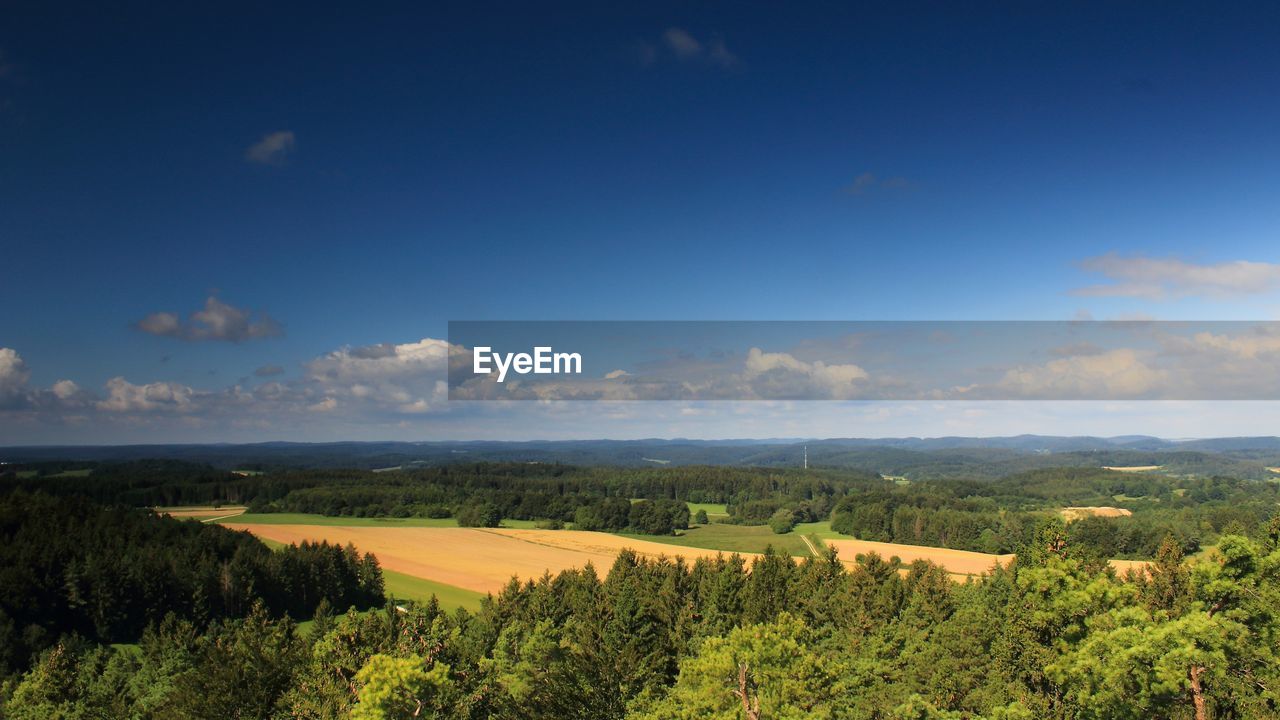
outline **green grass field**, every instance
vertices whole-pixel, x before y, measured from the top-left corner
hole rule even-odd
[[[832,530],[829,520],[810,523],[800,523],[795,526],[793,533],[806,535],[815,540],[822,539],[850,539],[850,536],[841,534]]]
[[[435,519],[431,518],[367,518],[342,516],[334,517],[314,514],[294,513],[274,513],[252,514],[246,513],[217,521],[221,523],[272,524],[294,524],[328,526],[363,527],[458,527],[456,520],[452,518]],[[515,528],[534,528],[535,521],[506,519],[502,523],[502,527]]]
[[[717,518],[724,518],[729,516],[726,505],[714,503],[699,503],[687,502],[691,515],[695,514],[700,510],[704,510],[707,514],[709,520],[713,520]]]
[[[474,612],[478,609],[485,594],[430,580],[396,572],[383,570],[386,594],[391,597],[425,602],[433,595],[437,598],[441,608],[451,612],[460,607]]]
[[[688,547],[696,547],[722,551],[728,553],[761,553],[771,545],[795,556],[806,557],[812,555],[800,535],[794,532],[782,535],[774,534],[768,526],[747,526],[712,523],[704,526],[693,527],[675,536],[664,536],[618,533],[622,537]]]

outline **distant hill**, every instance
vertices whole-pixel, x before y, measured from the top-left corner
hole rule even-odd
[[[1149,436],[1097,437],[1069,437],[1024,435],[1007,437],[867,438],[728,440],[647,439],[643,440],[377,442],[133,445],[111,446],[48,446],[0,448],[0,461],[11,463],[62,461],[121,461],[155,459],[205,463],[222,469],[266,469],[286,467],[339,467],[376,469],[480,461],[544,462],[580,465],[748,465],[770,467],[794,467],[802,464],[806,446],[811,466],[846,467],[923,479],[931,477],[990,477],[1048,467],[1161,466],[1159,471],[1176,474],[1225,475],[1263,479],[1277,476],[1266,468],[1280,466],[1280,438],[1273,436],[1184,440],[1167,440]]]

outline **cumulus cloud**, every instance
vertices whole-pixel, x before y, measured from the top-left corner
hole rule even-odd
[[[156,382],[139,385],[134,384],[118,376],[107,381],[106,385],[107,397],[96,404],[98,408],[105,411],[121,413],[132,412],[172,411],[185,412],[192,409],[198,392],[190,387],[176,382]]]
[[[326,400],[340,398],[356,401],[367,407],[381,407],[414,414],[425,412],[442,404],[447,394],[445,375],[450,356],[449,343],[444,340],[425,338],[416,342],[397,344],[387,343],[358,347],[345,347],[323,355],[306,364],[306,380],[324,393]]]
[[[751,348],[748,353],[742,378],[759,397],[780,399],[805,398],[832,399],[838,400],[865,397],[869,389],[868,382],[871,376],[857,364],[828,364],[821,361],[805,362],[788,353],[774,352],[765,352],[758,348]]]
[[[213,340],[237,343],[249,340],[283,335],[283,329],[278,322],[265,313],[255,313],[224,303],[212,295],[206,299],[204,308],[191,314],[185,323],[173,312],[157,312],[149,315],[134,324],[135,329],[154,335],[190,340]]]
[[[1007,371],[996,387],[996,396],[1005,395],[1015,398],[1043,398],[1064,399],[1087,398],[1140,398],[1165,388],[1169,377],[1167,371],[1150,366],[1136,350],[1125,348],[1103,352],[1096,352],[1053,360],[1038,366],[1021,366]]]
[[[268,165],[281,165],[293,154],[296,144],[296,138],[292,131],[284,130],[267,134],[246,150],[245,156],[247,161],[257,164]]]
[[[338,405],[337,399],[331,397],[327,397],[317,402],[307,406],[307,409],[312,412],[330,412],[336,409]]]
[[[10,348],[0,348],[0,408],[11,408],[25,404],[29,390],[28,385],[30,373],[20,355],[14,350]]]
[[[1105,276],[1110,281],[1073,290],[1075,295],[1094,296],[1135,297],[1159,300],[1195,296],[1215,297],[1219,298],[1260,294],[1280,289],[1280,264],[1262,262],[1236,261],[1213,264],[1197,264],[1171,258],[1126,257],[1113,253],[1084,259],[1079,265],[1083,270]]]
[[[662,32],[661,43],[674,58],[684,61],[699,61],[709,63],[724,68],[731,68],[739,64],[739,59],[726,45],[723,39],[717,36],[710,37],[705,42],[698,39],[688,30],[678,27],[671,27]],[[649,53],[647,57],[652,62],[653,53]]]
[[[30,372],[23,358],[12,348],[0,348],[0,411],[59,411],[83,407],[93,402],[93,395],[83,390],[73,381],[64,379],[57,381],[47,390],[30,386]]]

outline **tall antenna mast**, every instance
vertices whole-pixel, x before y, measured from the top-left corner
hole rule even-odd
[[[807,449],[807,445],[805,445],[804,448],[804,469],[808,469]]]

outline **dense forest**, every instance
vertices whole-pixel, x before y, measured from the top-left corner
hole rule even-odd
[[[359,556],[353,548],[306,543],[274,552],[249,534],[203,523],[182,521],[133,508],[100,506],[79,497],[59,498],[15,492],[0,497],[0,675],[25,668],[31,656],[67,635],[102,643],[134,642],[148,627],[171,615],[203,629],[212,623],[245,616],[256,606],[271,617],[310,618],[321,601],[338,608],[379,606],[384,600],[381,570],[372,555]]]
[[[175,459],[52,463],[5,466],[0,478],[0,694],[4,717],[21,718],[885,718],[1279,718],[1280,521],[1278,484],[1210,475],[1117,472],[1094,467],[1046,467],[992,475],[903,477],[843,468],[621,467],[475,462],[384,471],[302,468],[240,473]],[[258,513],[296,512],[346,517],[453,517],[459,525],[493,526],[508,518],[537,521],[539,526],[667,534],[690,525],[689,503],[724,504],[727,522],[791,532],[795,523],[829,520],[833,530],[866,539],[1018,554],[1012,566],[960,584],[937,566],[866,556],[851,567],[830,553],[803,561],[772,550],[751,564],[736,555],[694,562],[646,560],[625,551],[611,568],[587,568],[512,584],[473,613],[386,599],[377,561],[348,548],[307,544],[272,550],[244,532],[161,516],[138,506],[242,502]],[[1132,516],[1064,521],[1062,507],[1123,506]],[[1106,557],[1155,558],[1148,574],[1117,577]]]
[[[750,566],[736,556],[694,562],[645,560],[625,551],[603,577],[591,567],[509,586],[475,612],[442,613],[434,603],[334,615],[331,602],[320,602],[308,634],[256,601],[243,617],[205,621],[170,615],[148,625],[135,649],[106,646],[71,632],[56,639],[3,686],[3,713],[13,719],[54,718],[581,718],[586,719],[755,718],[937,719],[1280,718],[1280,619],[1280,521],[1272,520],[1222,538],[1213,558],[1188,564],[1177,541],[1164,542],[1149,574],[1120,577],[1088,553],[1078,554],[1060,522],[1044,522],[1012,566],[968,583],[956,584],[939,568],[922,562],[902,568],[873,555],[848,568],[832,552],[803,562],[770,552]]]
[[[728,524],[768,525],[785,534],[797,523],[831,520],[833,530],[863,539],[1007,554],[1026,542],[1045,516],[1071,506],[1118,506],[1133,513],[1129,517],[1087,519],[1069,525],[1073,542],[1108,557],[1152,558],[1165,536],[1173,536],[1186,553],[1193,553],[1225,531],[1251,527],[1268,517],[1280,501],[1280,484],[1219,476],[1119,472],[1100,468],[1051,467],[998,476],[915,480],[850,469],[747,468],[723,466],[647,467],[588,467],[535,463],[468,463],[381,472],[353,469],[297,469],[242,475],[199,464],[163,460],[114,463],[44,463],[9,467],[0,480],[0,491],[15,489],[64,496],[86,496],[104,503],[149,506],[222,502],[248,504],[252,513],[290,512],[342,517],[401,517],[454,518],[463,526],[496,526],[506,519],[537,521],[543,526],[667,535],[684,530],[691,521],[685,502],[726,504]]]

